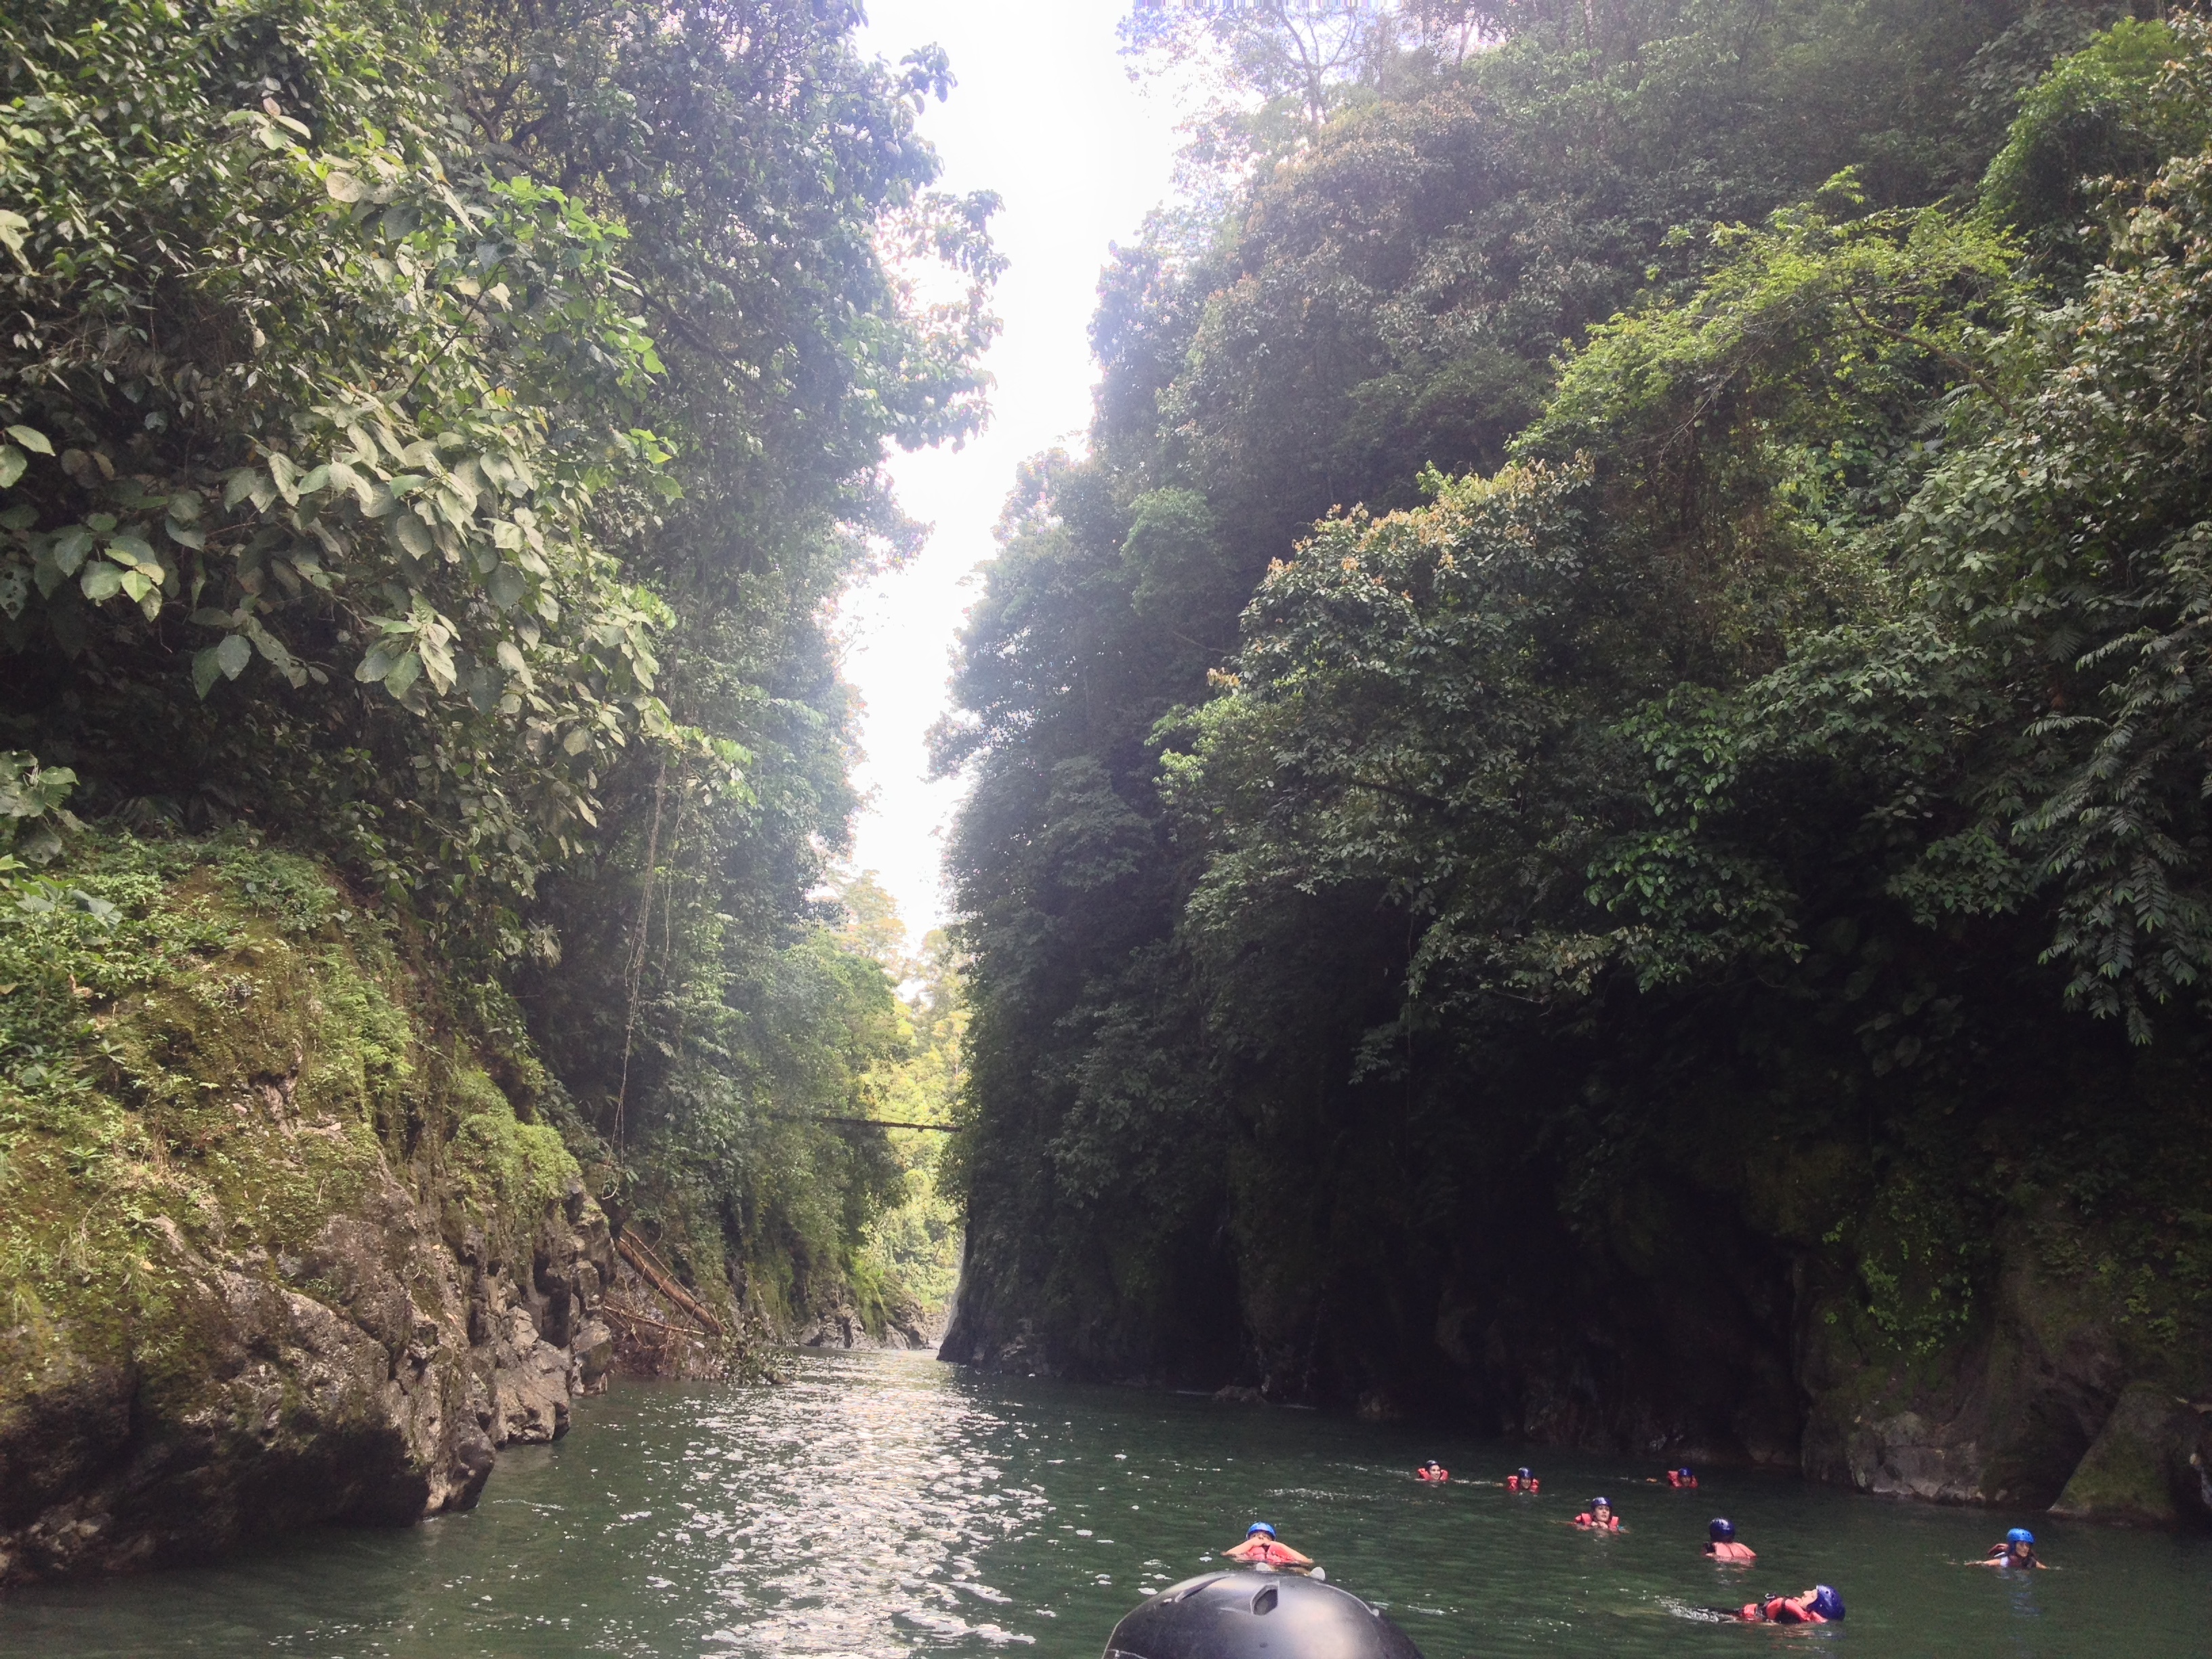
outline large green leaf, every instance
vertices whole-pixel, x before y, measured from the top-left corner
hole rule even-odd
[[[395,699],[403,698],[415,684],[423,671],[422,660],[415,652],[410,651],[394,659],[382,678],[382,684]]]

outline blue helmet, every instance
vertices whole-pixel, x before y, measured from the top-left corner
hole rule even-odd
[[[1601,1508],[1612,1509],[1609,1498],[1601,1496],[1593,1498],[1592,1503],[1593,1509]]]
[[[1262,1522],[1254,1522],[1248,1530],[1248,1538],[1258,1534],[1264,1534],[1273,1540],[1278,1537],[1276,1528],[1271,1524]]]
[[[1838,1592],[1830,1586],[1818,1585],[1809,1604],[1811,1610],[1825,1620],[1833,1621],[1842,1620],[1845,1615],[1844,1606]]]
[[[1713,1541],[1727,1541],[1734,1539],[1735,1529],[1731,1521],[1724,1518],[1717,1518],[1709,1522],[1709,1534]]]
[[[2013,1528],[2006,1534],[2006,1544],[2026,1544],[2033,1546],[2035,1541],[2033,1535],[2030,1531],[2021,1528]]]
[[[1676,1473],[1684,1479],[1694,1479],[1692,1468],[1688,1466],[1682,1466]]]
[[[1524,1481],[1533,1478],[1530,1469],[1524,1467],[1516,1470],[1517,1477]]]

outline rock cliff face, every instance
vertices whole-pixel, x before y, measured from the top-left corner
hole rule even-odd
[[[1327,1264],[1303,1263],[1279,1242],[1259,1259],[1176,1257],[1181,1273],[1116,1276],[1113,1259],[1057,1253],[1040,1272],[1030,1239],[984,1220],[970,1229],[968,1260],[941,1356],[996,1370],[1219,1389],[1220,1398],[1323,1404],[1381,1419],[1418,1415],[1517,1438],[1677,1459],[1798,1467],[1809,1478],[1900,1498],[2031,1509],[2141,1524],[2212,1525],[2212,1331],[2185,1291],[2142,1278],[2131,1212],[2091,1218],[2049,1201],[1996,1226],[1980,1291],[1942,1322],[1900,1334],[1873,1315],[1863,1285],[1838,1275],[1820,1250],[1731,1224],[1723,1206],[1649,1207],[1594,1243],[1524,1206],[1461,1235],[1451,1249],[1352,1297],[1299,1291],[1284,1261],[1322,1284]],[[1140,1322],[1122,1283],[1179,1285]]]
[[[936,1346],[940,1330],[919,1306],[907,1305],[894,1309],[887,1318],[880,1338],[869,1331],[860,1311],[848,1304],[842,1304],[813,1315],[794,1335],[795,1346],[821,1348],[908,1351],[927,1350]]]
[[[614,1269],[607,1226],[552,1129],[522,1121],[465,1043],[439,1030],[384,936],[311,866],[243,850],[119,847],[80,878],[119,911],[105,927],[86,909],[0,935],[11,1040],[46,1057],[13,1068],[0,1108],[0,1582],[204,1559],[246,1540],[330,1521],[398,1524],[475,1503],[501,1446],[565,1433],[571,1395],[602,1388],[614,1345],[597,1311]]]
[[[0,1581],[205,1559],[248,1539],[326,1521],[397,1525],[475,1504],[501,1445],[555,1440],[568,1431],[570,1396],[603,1389],[612,1343],[592,1314],[608,1263],[605,1225],[579,1188],[543,1217],[529,1260],[487,1261],[475,1240],[457,1255],[440,1237],[434,1217],[386,1173],[363,1204],[328,1221],[298,1255],[273,1260],[264,1251],[210,1261],[179,1238],[173,1245],[179,1316],[190,1322],[202,1354],[198,1376],[159,1378],[131,1359],[100,1364],[63,1340],[51,1344],[0,1419]]]
[[[2064,1515],[2152,1524],[2212,1524],[2212,1486],[2203,1470],[2212,1447],[2212,1399],[2192,1397],[2205,1376],[2197,1343],[2135,1313],[2099,1277],[2057,1271],[2030,1228],[2008,1228],[1998,1243],[2002,1267],[1987,1316],[1916,1362],[1879,1363],[1832,1338],[1833,1327],[1811,1322],[1802,1373],[1810,1400],[1802,1456],[1808,1474],[1871,1492],[1943,1502],[2053,1509]]]

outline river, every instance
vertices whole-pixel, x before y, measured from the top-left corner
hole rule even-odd
[[[1199,1399],[961,1373],[919,1354],[805,1355],[793,1385],[769,1389],[631,1383],[576,1407],[574,1431],[557,1446],[505,1452],[477,1510],[400,1532],[323,1532],[217,1568],[36,1589],[0,1604],[0,1654],[71,1659],[100,1656],[276,1654],[331,1659],[561,1659],[561,1656],[945,1655],[1096,1659],[1116,1619],[1150,1590],[1199,1571],[1257,1517],[1325,1563],[1332,1580],[1387,1607],[1432,1659],[1480,1655],[1736,1656],[1836,1650],[1962,1659],[2158,1658],[2212,1652],[2212,1540],[1860,1498],[1772,1475],[1710,1469],[1698,1493],[1644,1485],[1638,1464]],[[1819,1631],[1725,1625],[1704,1610],[1819,1579],[1844,1593],[1847,1622]],[[2022,1577],[1960,1565],[2024,1518],[2060,1571]],[[1421,1488],[1409,1468],[1432,1454],[1462,1475],[1494,1477],[1526,1461],[1546,1480],[1534,1500],[1474,1484]],[[1749,1572],[1715,1568],[1698,1553],[1709,1516],[1723,1512],[1761,1555]],[[1628,1530],[1601,1539],[1565,1525],[1580,1501],[1601,1492],[1616,1500]]]

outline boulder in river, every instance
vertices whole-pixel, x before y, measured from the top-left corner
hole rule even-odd
[[[554,1128],[527,1118],[425,1001],[424,981],[318,867],[297,858],[177,848],[132,850],[121,919],[104,932],[83,912],[46,921],[40,969],[10,969],[10,1018],[27,1024],[51,1001],[54,1028],[97,1045],[80,1064],[34,1073],[10,1096],[0,1231],[0,1581],[207,1559],[241,1541],[330,1522],[400,1524],[476,1503],[500,1445],[563,1433],[570,1395],[604,1378],[612,1345],[597,1313],[613,1266],[607,1225]],[[250,896],[273,890],[284,899],[274,914]]]

